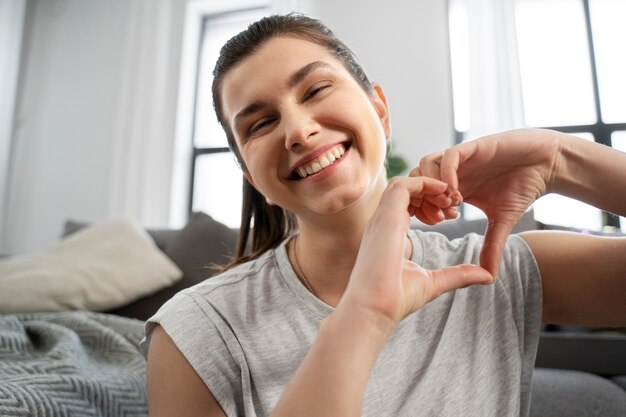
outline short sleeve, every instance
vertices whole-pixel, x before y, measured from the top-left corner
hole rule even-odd
[[[525,332],[539,335],[542,313],[542,287],[540,273],[533,254],[530,248],[520,236],[513,235],[509,238],[502,257],[497,284],[503,286],[510,300],[518,327],[525,329]]]
[[[161,307],[157,313],[146,322],[146,336],[139,346],[146,357],[153,329],[158,323],[163,328],[209,389],[227,415],[232,416],[238,415],[243,406],[242,401],[242,396],[241,370],[237,360],[242,354],[238,343],[227,323],[225,323],[211,306],[209,302],[190,291],[184,291],[179,293]]]

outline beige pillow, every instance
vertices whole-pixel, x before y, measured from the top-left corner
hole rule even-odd
[[[127,304],[141,297],[171,285],[182,278],[182,272],[155,244],[140,224],[128,218],[117,218],[97,223],[66,238],[43,253],[0,261],[0,313],[11,313],[74,310],[103,311]]]

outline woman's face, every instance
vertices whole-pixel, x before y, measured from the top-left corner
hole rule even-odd
[[[337,59],[323,47],[308,41],[291,37],[279,37],[266,42],[259,50],[229,71],[222,81],[222,101],[224,121],[230,125],[248,171],[247,178],[269,201],[293,212],[299,217],[316,214],[323,215],[336,213],[368,197],[376,203],[386,184],[384,164],[386,142],[390,129],[387,104],[381,89],[377,85],[373,93],[368,94]]]

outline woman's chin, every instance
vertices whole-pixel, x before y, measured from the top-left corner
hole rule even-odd
[[[321,215],[330,215],[341,214],[352,209],[352,208],[362,204],[371,193],[366,192],[366,188],[354,186],[346,190],[334,189],[312,203],[310,210]]]

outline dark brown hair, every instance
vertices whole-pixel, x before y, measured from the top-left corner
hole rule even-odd
[[[284,15],[271,15],[251,24],[248,28],[232,38],[223,46],[213,72],[214,79],[212,84],[213,102],[217,117],[227,136],[229,147],[235,155],[243,172],[247,174],[247,168],[241,155],[228,121],[224,120],[221,99],[221,88],[224,77],[230,70],[261,48],[268,41],[279,36],[290,36],[306,40],[322,46],[339,59],[354,78],[368,93],[372,91],[371,83],[351,51],[334,33],[318,20],[296,13]],[[274,248],[295,230],[296,226],[295,216],[290,212],[275,205],[269,205],[263,196],[244,177],[243,184],[243,197],[240,233],[235,256],[231,262],[222,269],[225,270],[250,260],[255,259],[268,250]]]

